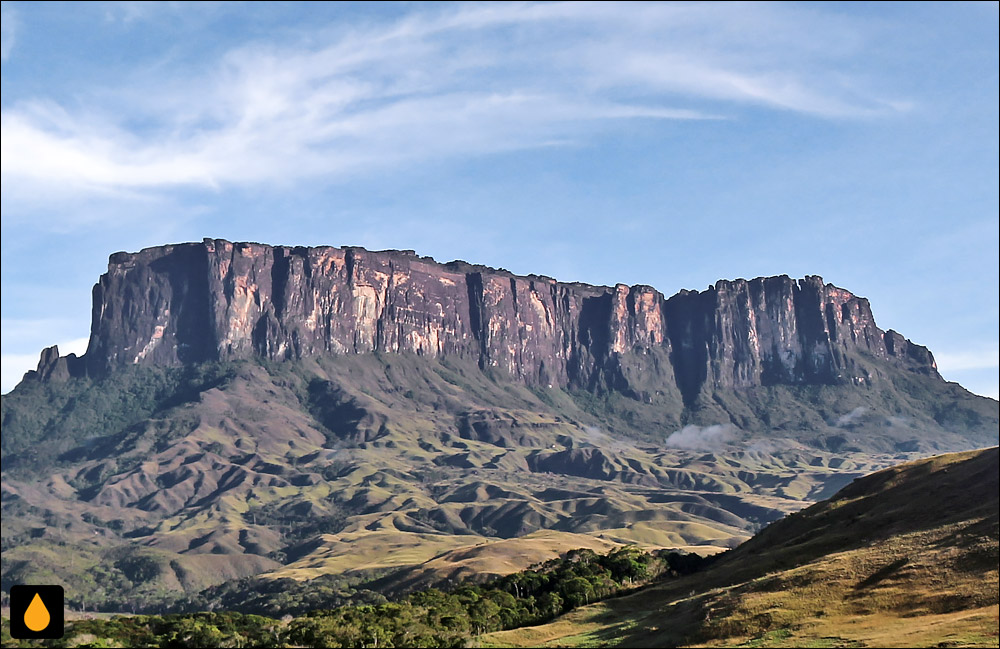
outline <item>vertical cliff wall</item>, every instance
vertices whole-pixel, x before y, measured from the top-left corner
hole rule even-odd
[[[748,280],[722,281],[704,292],[683,291],[666,301],[665,314],[680,389],[688,401],[704,389],[783,384],[832,384],[846,382],[861,384],[874,380],[872,360],[939,378],[932,354],[924,347],[912,343],[894,331],[884,332],[876,326],[868,300],[824,282],[814,275],[798,281],[782,276]]]
[[[275,360],[314,355],[381,352],[474,358],[483,368],[497,368],[527,383],[580,388],[628,388],[628,379],[619,371],[621,359],[655,352],[669,361],[657,371],[690,401],[706,390],[774,384],[864,382],[873,380],[871,360],[937,376],[932,354],[897,334],[877,329],[867,300],[811,277],[796,281],[785,276],[720,282],[703,292],[684,291],[668,299],[648,285],[603,287],[558,282],[548,277],[522,276],[461,262],[441,264],[408,251],[371,252],[360,248],[289,247],[209,240],[111,255],[108,271],[95,286],[91,340],[83,365],[93,375],[131,364],[174,364],[257,356]],[[38,372],[61,377],[58,358],[49,353]]]

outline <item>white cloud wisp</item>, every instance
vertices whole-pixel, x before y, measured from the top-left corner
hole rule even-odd
[[[804,19],[762,7],[741,7],[725,11],[689,5],[636,6],[623,10],[611,5],[560,4],[464,5],[434,14],[413,14],[389,24],[346,31],[310,33],[306,45],[243,44],[205,68],[168,70],[149,84],[104,90],[72,110],[49,99],[26,100],[4,108],[2,118],[3,178],[9,200],[44,201],[53,193],[147,192],[179,187],[214,188],[265,183],[281,185],[307,178],[343,178],[401,164],[479,155],[580,141],[622,120],[693,120],[715,118],[741,105],[755,105],[827,118],[861,117],[895,110],[893,103],[847,89],[831,71],[837,64],[799,35]],[[697,37],[709,29],[729,34],[733,39],[707,46]]]
[[[664,442],[667,447],[691,450],[716,451],[735,439],[736,428],[731,424],[720,424],[703,427],[691,424],[686,426],[682,429],[671,434]]]

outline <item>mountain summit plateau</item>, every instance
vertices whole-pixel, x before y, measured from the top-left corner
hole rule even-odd
[[[526,384],[577,389],[609,388],[639,397],[642,390],[631,378],[628,358],[647,356],[661,381],[660,391],[679,393],[687,406],[711,389],[804,384],[866,384],[880,377],[878,365],[939,379],[932,353],[897,333],[877,328],[868,301],[812,275],[798,281],[785,276],[719,282],[704,291],[682,291],[669,298],[646,285],[608,287],[559,282],[544,276],[523,276],[458,261],[442,264],[408,251],[369,251],[355,247],[286,247],[208,239],[203,242],[164,246],[111,255],[108,271],[94,288],[92,332],[86,356],[58,361],[58,354],[44,353],[38,372],[47,377],[82,373],[97,376],[127,365],[168,365],[258,357],[276,361],[322,355],[379,352],[474,359],[481,368],[497,368]]]

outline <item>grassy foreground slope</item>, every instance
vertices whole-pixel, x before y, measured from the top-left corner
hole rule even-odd
[[[998,448],[939,456],[887,469],[855,481],[832,498],[775,523],[703,571],[623,598],[576,610],[546,625],[491,634],[480,639],[485,646],[998,646],[998,475],[1000,471]]]

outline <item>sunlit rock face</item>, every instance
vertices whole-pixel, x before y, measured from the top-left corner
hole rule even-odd
[[[628,391],[631,378],[622,369],[622,359],[649,356],[648,372],[689,401],[706,389],[780,384],[866,382],[879,378],[861,359],[874,358],[913,372],[938,375],[930,352],[892,331],[884,332],[876,326],[867,300],[811,277],[796,281],[785,276],[719,282],[703,292],[683,291],[668,299],[650,286],[593,286],[536,276],[516,276],[508,272],[460,262],[441,264],[408,251],[370,251],[354,247],[289,247],[206,239],[202,242],[164,246],[111,255],[108,271],[95,287],[91,340],[84,362],[90,374],[132,364],[166,365],[257,356],[272,359],[379,352],[475,358],[483,369],[494,368],[530,384],[583,388],[611,387]]]

